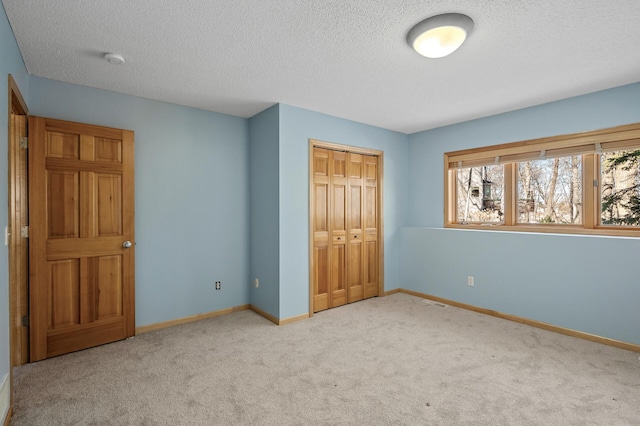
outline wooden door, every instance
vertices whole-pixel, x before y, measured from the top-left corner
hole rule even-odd
[[[311,150],[310,194],[311,200],[310,228],[311,248],[311,305],[314,312],[380,295],[381,267],[380,258],[382,254],[380,236],[380,190],[378,182],[381,173],[379,156],[313,146]]]
[[[29,117],[30,144],[29,151],[30,259],[30,324],[31,362],[133,336],[135,331],[134,304],[134,157],[133,132],[37,117]]]

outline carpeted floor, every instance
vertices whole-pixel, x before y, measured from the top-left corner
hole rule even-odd
[[[640,425],[640,362],[638,354],[451,307],[441,308],[402,293],[382,298],[376,298],[316,314],[312,319],[278,327],[249,310],[221,317],[145,334],[128,340],[20,367],[15,370],[15,400],[13,425],[323,425]]]

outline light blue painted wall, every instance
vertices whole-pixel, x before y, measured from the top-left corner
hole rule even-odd
[[[25,100],[29,97],[29,81],[22,57],[4,11],[4,7],[0,5],[0,130],[0,201],[8,199],[8,117],[8,84],[7,80],[9,73],[13,76]],[[0,382],[9,372],[10,365],[9,342],[10,325],[9,316],[8,275],[8,248],[0,242]],[[8,208],[0,208],[0,233],[4,234],[4,228],[8,223]],[[5,413],[0,413],[0,422],[4,417]]]
[[[400,272],[400,229],[406,222],[409,193],[407,189],[408,171],[408,153],[407,135],[286,105],[280,104],[280,308],[280,318],[284,319],[307,313],[309,305],[309,230],[308,212],[309,200],[308,153],[309,138],[341,144],[375,149],[384,151],[384,231],[385,253],[385,291],[401,287]]]
[[[640,240],[632,238],[618,238],[460,230],[429,228],[403,228],[402,233],[403,244],[402,251],[404,288],[476,306],[540,321],[571,329],[640,345],[640,310],[637,305],[640,300]],[[475,287],[467,286],[467,275],[475,276]]]
[[[409,183],[411,196],[408,226],[402,233],[402,281],[405,288],[499,311],[628,342],[640,343],[640,311],[636,306],[640,296],[640,264],[637,260],[640,255],[640,240],[624,238],[515,233],[442,229],[443,223],[443,153],[449,151],[603,128],[640,121],[640,83],[638,83],[521,110],[414,134],[409,136]],[[466,275],[474,275],[477,283],[473,288],[466,286]]]
[[[274,106],[249,119],[250,181],[250,208],[251,284],[256,277],[260,279],[260,286],[256,289],[254,285],[250,285],[250,303],[275,317],[279,317],[279,233],[280,229],[279,224],[279,104]]]
[[[140,326],[249,303],[249,176],[248,123],[245,119],[31,76],[30,81],[30,107],[33,115],[135,130],[136,270],[136,325]],[[222,280],[222,290],[214,291],[215,280]]]

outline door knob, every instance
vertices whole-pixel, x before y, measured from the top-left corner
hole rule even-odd
[[[125,248],[130,248],[132,245],[131,241],[125,241],[124,243],[123,241],[122,247]]]

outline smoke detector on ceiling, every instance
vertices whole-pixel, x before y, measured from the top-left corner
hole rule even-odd
[[[118,54],[111,53],[107,53],[103,56],[108,62],[115,65],[119,65],[124,63],[125,59],[122,55]]]

